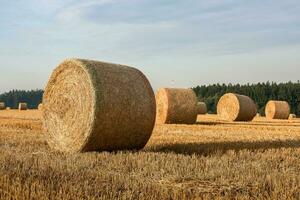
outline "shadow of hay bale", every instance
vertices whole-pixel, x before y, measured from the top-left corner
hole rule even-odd
[[[212,126],[224,124],[225,123],[217,122],[196,122],[195,125],[205,125]]]
[[[277,122],[264,121],[260,122],[196,122],[195,125],[203,125],[214,126],[219,125],[242,126],[254,126],[252,127],[259,126],[269,126],[286,127],[300,127],[299,123],[295,122],[296,123],[287,122],[287,121],[283,124],[279,124],[283,122],[281,122],[275,123]]]
[[[300,140],[286,140],[284,141],[266,141],[244,142],[240,141],[230,142],[222,142],[200,143],[188,143],[168,144],[157,146],[149,147],[149,151],[154,152],[174,153],[188,155],[194,155],[192,154],[208,156],[216,154],[222,154],[229,150],[232,150],[237,152],[243,150],[251,150],[249,151],[259,150],[264,151],[269,149],[292,148],[300,148]]]

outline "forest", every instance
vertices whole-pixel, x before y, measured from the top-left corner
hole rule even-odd
[[[288,101],[291,107],[291,112],[299,116],[300,114],[300,81],[293,83],[294,82],[281,83],[271,82],[251,84],[239,85],[241,84],[217,84],[197,86],[192,88],[195,92],[197,96],[199,101],[204,101],[207,105],[209,113],[216,113],[216,106],[221,96],[226,93],[231,92],[246,95],[252,98],[255,102],[257,106],[258,110],[261,115],[264,115],[264,111],[266,103],[270,100],[283,100]],[[17,108],[19,102],[27,102],[28,108],[32,109],[37,108],[38,104],[42,102],[43,90],[39,89],[26,91],[24,90],[14,90],[1,94],[0,95],[0,101],[5,103],[7,107]]]
[[[255,102],[258,108],[258,112],[263,116],[266,103],[270,100],[283,100],[288,101],[291,107],[291,113],[298,115],[300,115],[300,83],[299,81],[295,83],[291,82],[284,83],[268,82],[264,83],[248,84],[243,85],[237,84],[217,84],[197,86],[193,88],[197,96],[199,101],[204,101],[207,105],[209,113],[216,113],[216,108],[218,101],[222,95],[229,92],[246,95],[252,98]]]
[[[37,108],[40,103],[42,102],[43,90],[37,89],[35,90],[28,90],[30,91],[22,90],[12,90],[8,92],[4,93],[0,95],[0,101],[5,103],[6,106],[11,108],[14,109],[18,108],[19,101],[20,102],[26,102],[29,109],[33,109]]]

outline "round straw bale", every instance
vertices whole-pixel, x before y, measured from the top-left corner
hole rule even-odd
[[[217,112],[221,119],[231,121],[250,121],[256,116],[257,112],[256,106],[253,100],[247,96],[232,93],[228,93],[224,95],[220,98],[220,99],[217,106]]]
[[[0,102],[0,110],[5,110],[6,109],[5,102]]]
[[[200,114],[206,114],[207,112],[207,107],[205,103],[206,102],[198,102],[197,105],[197,113]]]
[[[18,109],[21,110],[27,110],[27,103],[21,102],[23,103],[19,103],[19,105]]]
[[[126,150],[140,149],[144,147],[149,139],[152,133],[155,121],[156,111],[155,97],[151,86],[146,77],[137,69],[126,66],[89,60],[77,59],[71,59],[63,62],[55,69],[51,76],[44,93],[43,100],[43,125],[49,146],[57,150],[69,152],[103,151]]]
[[[289,116],[289,120],[292,120],[297,118],[298,117],[294,114],[290,114]]]
[[[288,103],[289,102],[283,101],[277,101],[271,100],[266,104],[265,113],[267,119],[288,119],[289,117],[290,111],[290,107]]]
[[[158,90],[156,95],[157,107],[157,124],[195,124],[197,117],[197,99],[195,94],[192,89],[184,89],[166,88],[162,88]]]
[[[40,112],[43,108],[43,104],[41,102],[38,106],[38,110],[40,110]]]
[[[11,107],[6,107],[6,110],[11,110]]]

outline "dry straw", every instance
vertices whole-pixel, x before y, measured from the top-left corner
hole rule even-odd
[[[267,119],[288,119],[289,117],[290,111],[290,107],[288,103],[289,102],[283,101],[276,101],[272,100],[268,102],[265,109],[265,114]]]
[[[19,103],[19,105],[18,109],[21,110],[27,110],[27,103],[21,102],[23,103]]]
[[[5,102],[0,102],[0,110],[5,110],[6,108]]]
[[[38,106],[38,110],[41,111],[42,111],[43,107],[43,104],[41,102]]]
[[[197,118],[197,99],[195,94],[192,89],[183,89],[167,88],[163,88],[158,91],[156,95],[157,107],[157,124],[192,124],[196,122]]]
[[[217,112],[219,117],[224,120],[233,121],[250,121],[256,116],[257,112],[256,106],[253,100],[247,96],[243,95],[240,95],[232,93],[228,93],[224,95],[220,98],[220,99],[217,106]]]
[[[207,112],[207,107],[205,103],[206,102],[198,102],[197,105],[197,112],[199,115],[204,114],[208,113]]]
[[[49,145],[53,148],[61,151],[70,152],[104,151],[140,149],[144,147],[149,139],[152,133],[155,121],[156,111],[155,97],[151,86],[146,77],[137,69],[126,66],[89,60],[77,59],[71,59],[63,62],[55,69],[47,85],[43,98],[43,123]]]
[[[289,116],[289,120],[292,120],[297,118],[298,117],[294,114],[290,114]]]

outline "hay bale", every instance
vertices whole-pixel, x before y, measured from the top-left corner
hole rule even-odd
[[[54,70],[45,90],[43,98],[43,125],[47,138],[48,144],[54,149],[67,152],[106,151],[140,149],[144,147],[149,139],[152,133],[155,121],[156,111],[155,97],[151,86],[146,77],[137,69],[121,65],[81,59],[71,59],[63,62]]]
[[[18,109],[21,110],[27,110],[27,103],[21,102],[20,104],[19,102],[19,106]]]
[[[219,117],[224,120],[233,121],[250,121],[256,116],[257,112],[256,106],[253,100],[247,96],[232,93],[228,93],[224,95],[220,98],[220,99],[217,106],[217,112]]]
[[[197,99],[195,94],[192,89],[184,89],[166,88],[162,88],[156,93],[157,109],[157,117],[156,123],[161,124],[194,124],[197,119]]]
[[[0,102],[0,110],[5,110],[6,108],[5,102]]]
[[[257,112],[256,117],[261,117],[261,115],[262,114],[258,113]]]
[[[41,102],[38,106],[38,110],[41,111],[42,111],[43,107],[43,104]]]
[[[207,113],[207,107],[205,103],[206,102],[198,102],[197,105],[197,111],[198,115],[205,114]]]
[[[297,118],[298,117],[294,114],[290,114],[289,116],[289,120],[292,120]]]
[[[265,114],[267,119],[288,119],[290,112],[290,107],[288,103],[289,102],[283,101],[278,101],[270,100],[267,104],[265,110]]]
[[[11,108],[10,107],[6,107],[6,110],[11,110]]]

